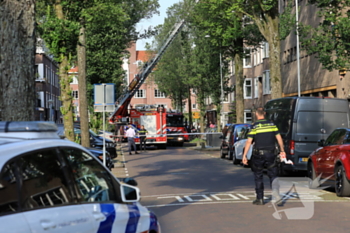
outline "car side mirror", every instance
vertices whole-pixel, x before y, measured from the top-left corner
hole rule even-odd
[[[120,181],[129,185],[136,186],[138,185],[135,179],[133,178],[128,177],[126,178],[119,178]]]
[[[126,184],[121,184],[120,187],[121,194],[122,200],[123,202],[128,203],[138,202],[140,199],[140,191],[137,187]]]
[[[325,140],[323,139],[319,140],[318,141],[318,146],[323,147],[325,143]]]

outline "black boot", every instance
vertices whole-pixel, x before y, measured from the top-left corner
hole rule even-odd
[[[252,204],[257,205],[264,205],[264,203],[263,199],[257,199],[253,201]]]

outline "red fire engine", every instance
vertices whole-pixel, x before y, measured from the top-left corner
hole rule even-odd
[[[166,114],[166,129],[168,138],[167,140],[168,144],[175,144],[181,146],[183,146],[184,141],[189,141],[189,136],[187,132],[187,130],[185,126],[184,117],[183,113],[175,111],[168,111]]]
[[[141,108],[134,109],[130,109],[130,123],[139,129],[142,124],[148,132],[146,143],[148,145],[152,145],[156,146],[161,149],[166,149],[167,144],[166,125],[166,109],[160,106],[161,107],[151,106],[145,106]],[[140,144],[140,139],[135,137],[135,144],[138,145]]]
[[[128,109],[131,99],[139,89],[158,62],[163,54],[179,32],[183,26],[185,21],[183,20],[179,23],[175,24],[165,43],[154,57],[149,60],[145,64],[129,85],[119,97],[116,102],[116,109],[109,119],[110,124],[123,125],[130,123],[137,126],[144,125],[148,132],[146,143],[148,145],[157,145],[158,148],[166,148],[167,143],[166,130],[166,109],[160,106],[155,109],[149,108],[139,108],[135,109],[135,108]],[[135,139],[135,143],[139,145],[139,139]],[[127,120],[129,117],[129,123]]]

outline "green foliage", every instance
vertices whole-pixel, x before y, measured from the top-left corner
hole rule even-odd
[[[310,54],[316,54],[316,56],[325,69],[331,71],[335,69],[349,69],[350,65],[349,61],[350,57],[350,14],[348,10],[345,14],[344,9],[350,7],[350,1],[311,0],[310,3],[317,5],[319,10],[318,15],[320,18],[320,24],[316,28],[309,25],[300,25],[300,30],[302,49],[306,50]]]

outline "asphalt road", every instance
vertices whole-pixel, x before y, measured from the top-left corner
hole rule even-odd
[[[350,226],[350,198],[338,198],[331,189],[327,190],[322,189],[312,190],[307,188],[307,180],[299,175],[280,179],[281,192],[284,196],[283,206],[277,206],[270,200],[271,196],[267,175],[265,179],[265,206],[257,206],[250,204],[255,198],[253,175],[249,168],[234,165],[228,159],[220,159],[219,151],[203,151],[195,150],[191,147],[170,147],[166,150],[151,149],[138,155],[129,155],[123,146],[124,154],[117,159],[124,165],[113,169],[113,173],[118,177],[133,177],[138,183],[142,196],[141,203],[146,206],[157,215],[161,224],[163,233],[234,232],[347,232]]]

